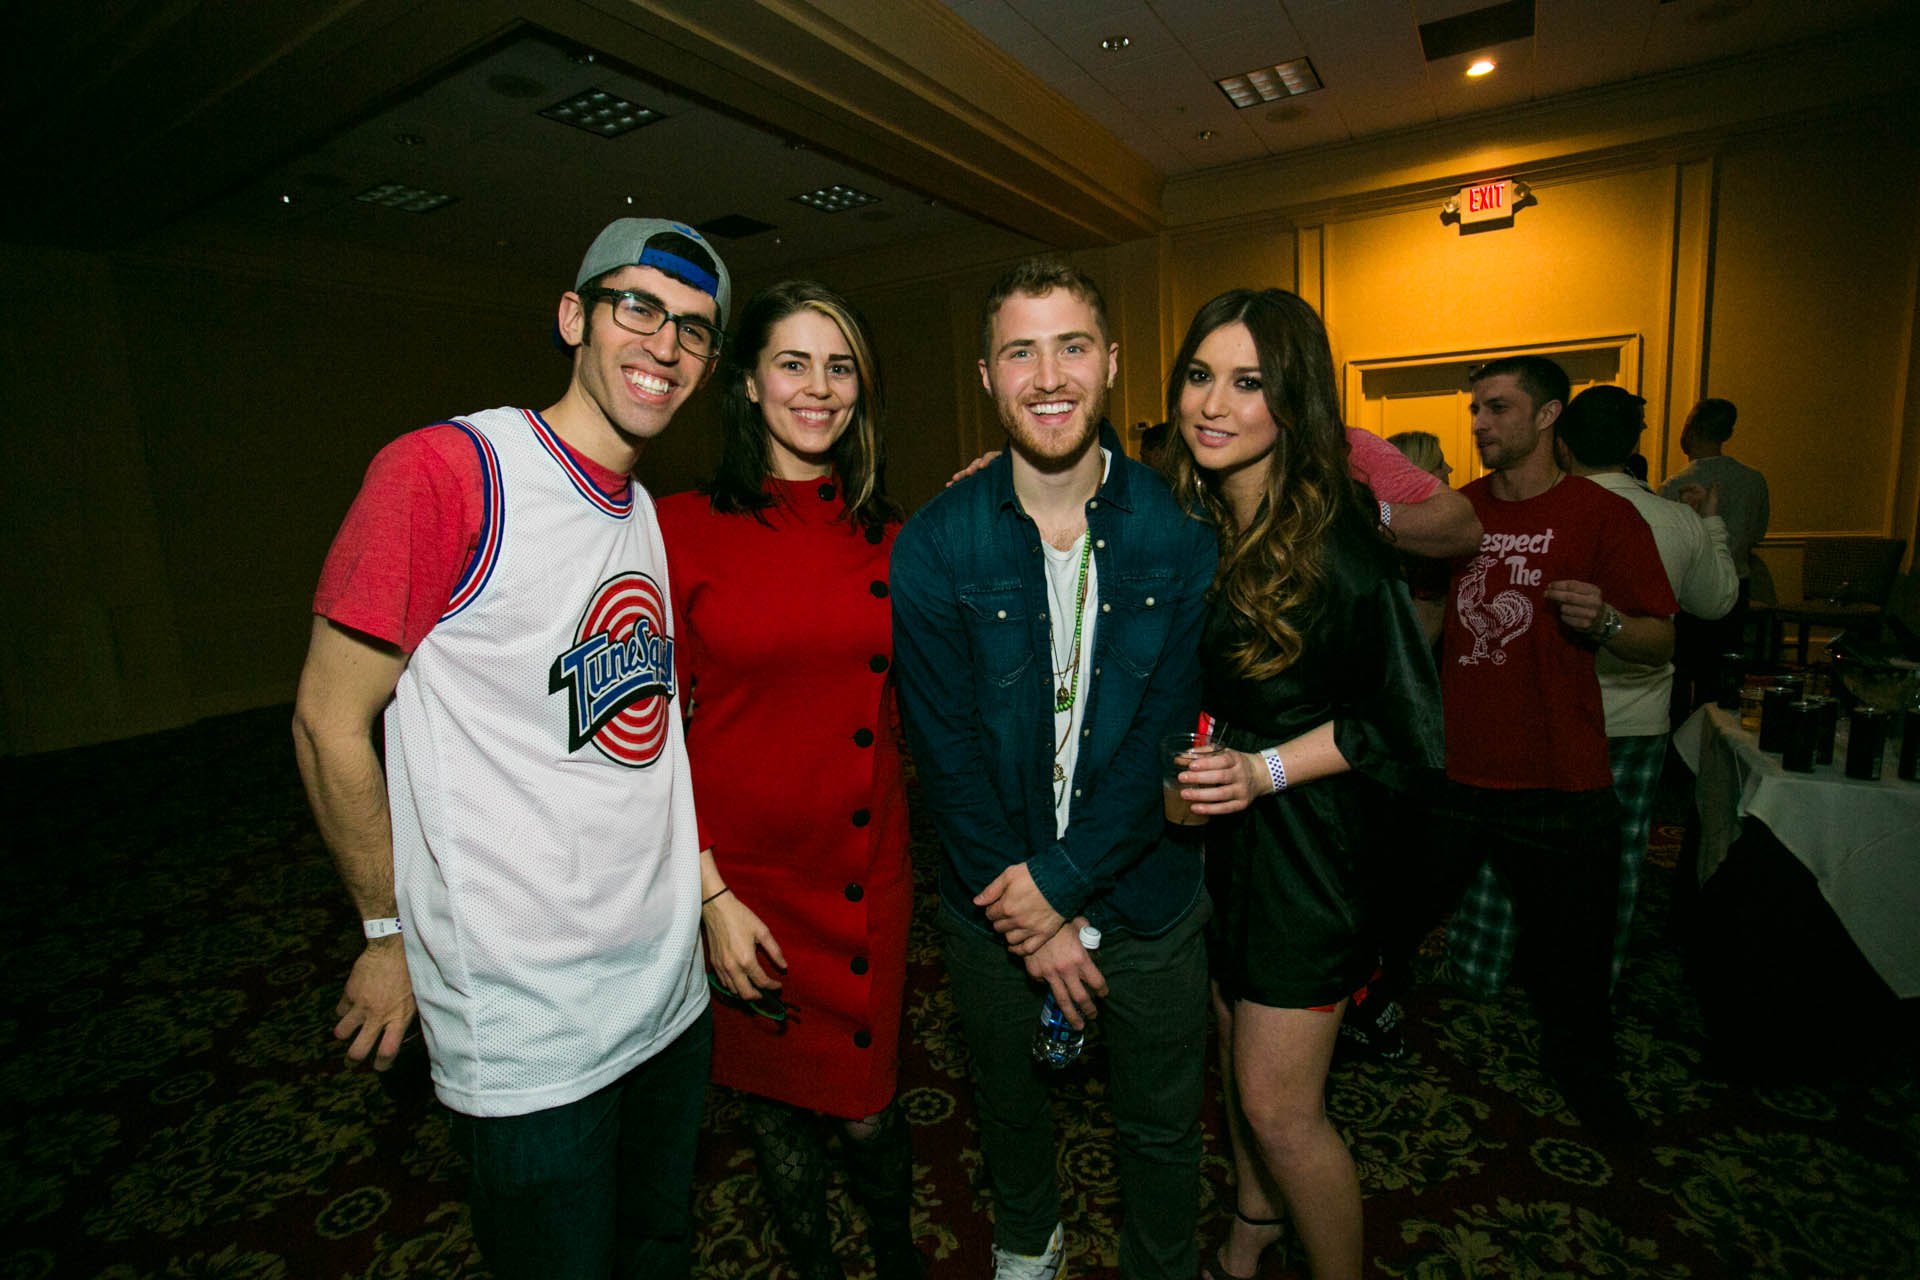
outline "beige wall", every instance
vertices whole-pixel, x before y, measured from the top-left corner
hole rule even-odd
[[[1729,451],[1770,476],[1774,537],[1788,540],[1832,532],[1884,534],[1911,530],[1912,518],[1896,523],[1894,506],[1914,305],[1913,282],[1920,241],[1920,154],[1912,139],[1867,120],[1851,135],[1820,134],[1731,149],[1720,166],[1711,331],[1705,360],[1707,393],[1735,401],[1741,411]],[[1909,452],[1904,468],[1920,465]]]
[[[216,256],[189,244],[135,255],[62,253],[0,244],[0,404],[8,421],[0,495],[7,517],[0,624],[8,638],[0,668],[0,751],[41,751],[130,734],[290,698],[307,637],[309,597],[327,544],[377,447],[409,428],[498,403],[549,404],[565,386],[566,366],[545,342],[555,299],[525,282],[428,271],[417,262]]]

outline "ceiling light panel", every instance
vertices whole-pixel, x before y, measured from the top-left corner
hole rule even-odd
[[[840,184],[836,184],[791,197],[796,202],[821,212],[834,213],[877,203],[880,198],[857,189]]]
[[[1323,86],[1309,58],[1304,57],[1223,78],[1215,82],[1236,108],[1245,109],[1265,103],[1316,91]]]
[[[595,88],[583,92],[539,112],[539,116],[574,126],[602,138],[613,138],[666,118],[664,113],[641,105],[602,89]]]
[[[402,184],[388,182],[367,189],[354,196],[357,201],[417,214],[431,212],[454,202],[458,197]]]

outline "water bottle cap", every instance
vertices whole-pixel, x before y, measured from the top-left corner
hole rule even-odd
[[[1100,946],[1102,938],[1101,930],[1090,924],[1080,928],[1078,935],[1081,945],[1088,950],[1095,950]]]

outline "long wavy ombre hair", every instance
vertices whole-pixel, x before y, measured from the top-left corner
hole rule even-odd
[[[763,408],[749,397],[746,386],[772,336],[772,331],[783,319],[807,309],[831,320],[846,340],[856,368],[858,395],[847,426],[830,451],[831,468],[843,496],[845,518],[872,534],[899,515],[885,491],[885,460],[882,430],[885,398],[865,321],[844,298],[817,282],[800,280],[780,283],[758,291],[744,306],[737,330],[725,347],[722,412],[724,430],[721,461],[715,475],[704,488],[715,511],[725,514],[752,514],[765,524],[765,510],[776,501],[765,489],[770,470],[771,439]]]
[[[1177,496],[1188,510],[1216,525],[1221,554],[1212,592],[1246,622],[1227,653],[1236,673],[1253,680],[1272,678],[1297,661],[1304,641],[1293,619],[1303,619],[1325,586],[1327,533],[1344,507],[1362,502],[1362,493],[1351,477],[1327,334],[1315,310],[1295,294],[1276,289],[1238,289],[1219,295],[1200,308],[1173,363],[1166,394],[1167,417],[1181,429],[1181,398],[1197,348],[1215,330],[1237,323],[1247,327],[1257,351],[1263,398],[1279,431],[1266,464],[1264,493],[1252,520],[1239,528],[1215,476],[1198,466],[1182,429],[1167,450],[1166,472]]]

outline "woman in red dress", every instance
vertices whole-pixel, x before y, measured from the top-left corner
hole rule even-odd
[[[675,495],[658,504],[674,599],[676,653],[703,854],[703,925],[715,999],[714,1080],[742,1092],[763,1185],[784,1244],[803,1280],[839,1277],[826,1201],[828,1133],[837,1125],[851,1189],[872,1220],[871,1240],[881,1280],[924,1273],[911,1233],[912,1164],[908,1126],[894,1099],[912,882],[893,684],[888,560],[900,517],[883,492],[878,375],[865,326],[844,300],[816,283],[787,281],[748,300],[724,368],[725,445],[717,474],[700,492]]]

